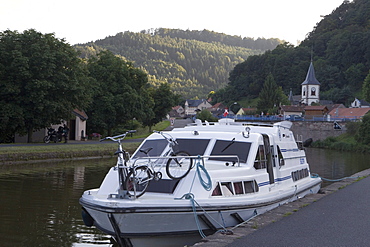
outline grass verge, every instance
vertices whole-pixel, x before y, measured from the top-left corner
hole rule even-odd
[[[70,159],[86,157],[107,156],[113,156],[115,151],[117,148],[117,143],[106,141],[103,143],[89,144],[88,142],[83,144],[74,144],[70,143],[66,145],[61,143],[57,144],[51,143],[47,145],[31,144],[11,146],[0,146],[0,164],[10,164],[16,162],[26,162],[38,160],[63,159]],[[147,137],[153,132],[147,128],[141,128],[135,133],[133,137],[127,137],[127,139],[134,139]],[[132,154],[139,145],[140,141],[135,142],[123,142],[122,145],[125,150]],[[169,121],[163,121],[152,128],[156,130],[163,130],[170,125]]]

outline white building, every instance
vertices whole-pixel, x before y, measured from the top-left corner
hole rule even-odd
[[[314,69],[312,61],[311,61],[307,75],[305,81],[301,84],[302,88],[301,95],[301,103],[305,104],[306,105],[310,105],[313,103],[319,103],[319,99],[320,83],[316,78]]]

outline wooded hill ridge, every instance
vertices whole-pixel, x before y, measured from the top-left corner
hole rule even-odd
[[[114,36],[110,36],[100,40],[83,44],[79,44],[74,46],[81,54],[81,58],[88,58],[106,49],[123,58],[134,63],[135,66],[140,68],[149,74],[149,83],[153,85],[157,86],[162,82],[168,82],[174,92],[180,95],[185,99],[194,98],[204,98],[208,96],[211,91],[216,91],[226,86],[228,82],[229,72],[238,64],[246,60],[249,56],[260,54],[268,50],[272,50],[284,41],[278,39],[250,38],[242,38],[239,36],[233,36],[206,30],[199,31],[195,30],[186,30],[160,28],[154,29],[144,30],[138,33],[127,31],[123,33],[118,33]]]
[[[248,98],[252,99],[258,97],[266,78],[271,74],[276,82],[283,90],[287,96],[292,89],[294,95],[299,95],[301,91],[301,84],[305,79],[311,60],[315,69],[316,77],[321,84],[320,91],[320,99],[331,100],[335,103],[342,103],[347,105],[354,100],[354,97],[360,98],[365,97],[362,87],[365,77],[369,74],[370,64],[370,0],[356,0],[350,1],[346,0],[331,13],[323,18],[308,35],[306,39],[297,47],[287,43],[279,45],[276,49],[268,51],[261,55],[250,56],[247,60],[237,65],[230,73],[230,82],[227,87],[217,91],[213,98],[216,102],[228,102]]]

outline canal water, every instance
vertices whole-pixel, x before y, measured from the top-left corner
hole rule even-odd
[[[94,228],[85,227],[81,218],[81,208],[78,201],[84,190],[98,187],[111,166],[115,164],[115,159],[101,159],[95,160],[72,161],[53,163],[40,163],[20,165],[0,166],[0,246],[10,246],[15,247],[22,246],[53,246],[94,247],[117,246],[111,238]],[[339,179],[363,170],[370,168],[370,155],[357,154],[318,149],[307,149],[307,158],[311,168],[311,172],[316,173],[325,178],[332,179]]]

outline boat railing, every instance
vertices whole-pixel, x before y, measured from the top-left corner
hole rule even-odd
[[[240,160],[238,156],[239,155],[197,155],[195,156],[176,156],[176,158],[185,159],[193,159],[196,163],[198,160],[202,160],[205,167],[206,167],[205,163],[205,159],[212,159],[218,161],[228,161],[232,162],[232,160],[237,160],[233,164],[234,167],[236,163],[238,167],[239,165],[240,167]],[[160,167],[165,166],[166,162],[157,162],[157,160],[167,160],[171,158],[172,156],[151,156],[147,157],[139,157],[134,159],[132,166],[136,166],[139,165],[136,163],[140,163],[140,165],[146,165],[141,162],[144,160],[148,160],[147,166],[148,165],[153,165],[153,167]],[[220,160],[220,159],[224,159],[225,160]],[[226,160],[226,159],[230,159],[231,160]]]

